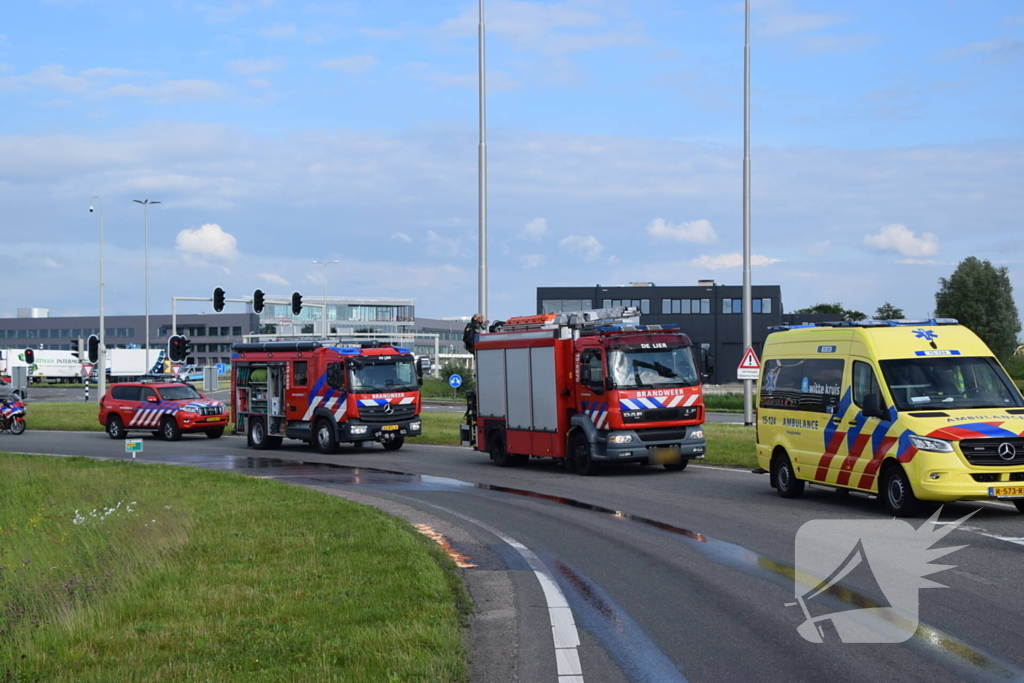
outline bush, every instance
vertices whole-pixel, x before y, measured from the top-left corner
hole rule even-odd
[[[1005,362],[1005,368],[1012,378],[1016,380],[1024,380],[1024,355],[1013,355]]]
[[[462,383],[458,390],[461,393],[475,388],[474,374],[462,363],[454,361],[448,361],[441,367],[440,372],[442,378],[447,384],[451,375],[458,374],[462,379]]]

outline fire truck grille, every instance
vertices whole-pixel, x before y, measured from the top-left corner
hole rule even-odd
[[[681,441],[685,439],[687,431],[685,427],[677,428],[651,429],[641,429],[636,432],[642,442],[671,441]]]
[[[390,404],[390,406],[360,406],[360,419],[369,423],[386,423],[402,421],[411,419],[415,416],[416,412],[415,404],[406,404],[402,405]],[[389,407],[393,410],[390,414],[384,411]]]
[[[679,407],[633,411],[623,411],[622,413],[624,422],[629,423],[666,421],[683,420],[689,420],[696,419],[698,410],[696,406],[687,406],[685,407]]]
[[[960,441],[960,448],[966,458],[971,464],[985,466],[1015,466],[1024,465],[1024,438],[1009,438],[968,439]]]

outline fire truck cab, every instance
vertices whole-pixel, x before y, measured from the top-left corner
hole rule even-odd
[[[530,457],[564,458],[567,467],[585,475],[593,474],[602,462],[635,462],[661,465],[672,472],[684,469],[690,459],[704,457],[706,446],[703,433],[704,409],[701,384],[711,373],[709,362],[702,362],[705,372],[698,372],[692,342],[674,326],[637,326],[635,309],[619,308],[573,313],[549,314],[512,318],[495,332],[478,334],[475,348],[477,381],[476,394],[468,396],[467,421],[462,430],[462,443],[488,453],[497,466],[524,465]]]
[[[306,441],[324,455],[334,453],[340,443],[352,443],[360,447],[365,441],[378,441],[386,450],[399,450],[407,438],[421,435],[419,386],[422,382],[412,355],[407,349],[381,345],[377,342],[282,341],[234,344],[232,361],[231,402],[235,423],[234,432],[247,434],[249,447],[261,450],[278,448],[284,437]]]

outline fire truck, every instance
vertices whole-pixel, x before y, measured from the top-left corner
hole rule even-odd
[[[531,456],[563,459],[568,469],[590,476],[605,462],[635,462],[661,465],[671,471],[682,471],[691,459],[704,457],[706,446],[702,426],[705,415],[701,388],[712,372],[709,354],[692,345],[690,339],[673,325],[638,325],[638,310],[619,307],[574,313],[549,314],[512,318],[491,332],[478,333],[475,347],[477,387],[468,398],[466,422],[462,427],[462,443],[486,453],[500,467],[524,465]]]
[[[381,345],[378,341],[344,342],[320,341],[276,341],[233,344],[231,402],[235,433],[247,435],[249,447],[260,450],[278,448],[285,437],[306,441],[322,454],[336,453],[340,442],[360,446],[369,441],[380,442],[386,450],[399,450],[407,438],[421,435],[419,387],[422,383],[412,353],[404,348]]]

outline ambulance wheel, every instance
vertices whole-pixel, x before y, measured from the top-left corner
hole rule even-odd
[[[117,415],[111,415],[107,421],[106,430],[110,438],[117,440],[125,438],[126,433],[121,418]]]
[[[783,452],[778,455],[773,463],[774,467],[774,478],[778,494],[784,498],[798,498],[803,495],[805,488],[805,482],[797,478],[791,462],[787,454]]]
[[[171,417],[165,417],[161,425],[161,435],[164,440],[171,441],[175,441],[180,440],[182,435],[175,419]]]
[[[1024,500],[1014,500],[1013,502],[1015,506],[1019,512],[1024,513]]]
[[[678,463],[667,463],[663,465],[667,471],[676,472],[684,470],[687,466],[689,461],[685,459]]]
[[[252,448],[258,450],[267,450],[269,447],[269,439],[267,435],[265,423],[262,418],[250,418],[248,432],[248,445]]]
[[[590,476],[596,473],[598,469],[598,463],[593,460],[591,454],[591,447],[588,440],[584,434],[578,433],[572,440],[570,455],[574,469],[577,473],[583,476]]]
[[[215,429],[207,430],[205,433],[208,438],[213,439],[218,439],[223,435],[224,431],[224,427],[220,427]]]
[[[494,436],[491,438],[489,451],[492,461],[499,467],[509,467],[514,465],[514,458],[507,453],[504,437],[499,436]]]
[[[902,467],[898,465],[890,465],[883,475],[880,490],[880,497],[887,510],[896,517],[911,517],[917,514],[921,508],[921,504],[914,494],[908,478]]]
[[[316,424],[314,432],[314,443],[317,451],[323,454],[333,454],[337,452],[338,443],[334,427],[327,419],[320,419]]]
[[[396,451],[402,448],[404,444],[404,437],[396,437],[381,442],[384,449],[390,451]]]

